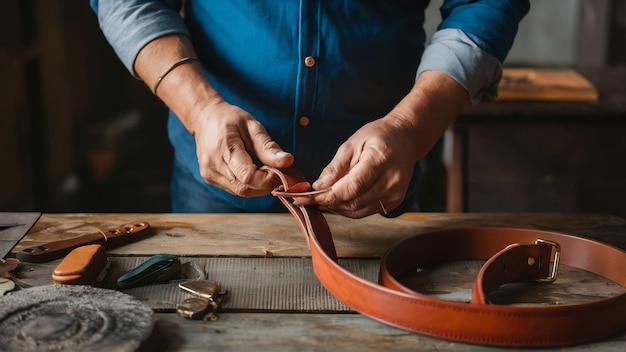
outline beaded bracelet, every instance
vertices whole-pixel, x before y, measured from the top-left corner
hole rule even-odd
[[[177,67],[185,63],[199,61],[199,59],[194,57],[186,57],[176,62],[171,66],[163,73],[159,76],[158,76],[156,81],[152,89],[153,94],[157,96],[157,90],[160,84],[165,77],[172,71]]]

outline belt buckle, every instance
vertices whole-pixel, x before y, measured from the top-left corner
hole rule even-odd
[[[550,283],[555,281],[557,277],[560,259],[561,247],[559,243],[552,241],[539,238],[535,240],[535,244],[547,244],[552,246],[555,250],[554,260],[552,263],[552,269],[550,275],[545,278],[534,280],[537,282],[546,283]]]

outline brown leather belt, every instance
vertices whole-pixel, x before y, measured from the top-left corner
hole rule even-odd
[[[314,270],[319,280],[333,295],[355,311],[392,326],[433,337],[475,344],[514,347],[539,347],[573,345],[609,336],[626,329],[626,293],[588,303],[545,306],[488,305],[484,297],[505,283],[529,280],[551,281],[555,278],[559,262],[603,276],[626,287],[626,251],[596,241],[563,233],[518,228],[474,228],[446,230],[417,235],[398,242],[381,257],[379,285],[351,273],[339,265],[330,229],[320,210],[313,206],[296,207],[286,197],[279,197],[296,219],[307,238],[311,252]],[[475,280],[471,303],[447,301],[413,291],[400,283],[397,278],[408,270],[453,260],[474,260],[488,259]],[[281,178],[284,190],[310,191],[311,187],[296,168],[281,170],[263,167]]]

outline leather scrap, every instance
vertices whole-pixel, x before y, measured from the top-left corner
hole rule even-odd
[[[0,277],[5,278],[11,278],[12,276],[12,271],[16,269],[20,262],[18,259],[12,258],[8,258],[6,259],[0,259]]]

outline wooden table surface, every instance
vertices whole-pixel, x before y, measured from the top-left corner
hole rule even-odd
[[[464,344],[431,338],[390,327],[353,312],[329,295],[317,281],[311,267],[309,250],[299,227],[290,214],[44,214],[14,250],[72,237],[136,221],[148,221],[155,234],[141,241],[107,251],[113,265],[103,285],[106,289],[119,275],[155,254],[166,253],[180,256],[182,262],[200,269],[207,277],[221,282],[231,293],[219,320],[210,322],[187,320],[176,315],[172,307],[186,295],[178,290],[176,283],[131,289],[125,291],[150,305],[155,311],[155,329],[146,345],[163,351],[222,350],[292,351],[297,350],[414,350],[507,351],[511,350]],[[357,220],[326,214],[342,264],[370,280],[375,280],[378,258],[384,249],[398,240],[412,235],[440,229],[483,226],[519,227],[561,231],[597,239],[626,249],[626,220],[617,217],[593,214],[488,214],[410,213],[395,219],[387,219],[377,215]],[[624,288],[588,273],[565,268],[555,283],[529,290],[525,295],[547,301],[533,303],[546,304],[595,299],[623,292]],[[473,277],[443,283],[451,270],[472,276],[481,264],[469,263],[432,271],[427,278],[429,289],[438,285],[464,295]],[[60,260],[41,264],[21,263],[17,275],[23,285],[51,285],[50,273]],[[626,350],[626,332],[604,340],[566,348],[573,351],[596,349],[615,351]]]

